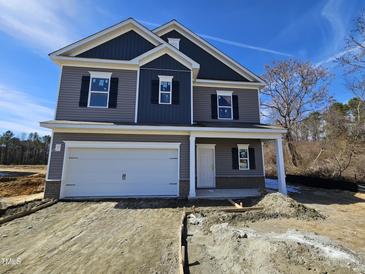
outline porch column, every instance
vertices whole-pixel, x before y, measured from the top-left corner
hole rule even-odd
[[[190,177],[190,183],[189,194],[189,198],[193,198],[196,197],[195,184],[195,145],[196,137],[194,136],[190,136],[190,153],[189,151],[190,167],[189,171]]]
[[[282,137],[275,139],[276,157],[277,172],[278,182],[278,186],[279,192],[285,195],[287,195],[287,192],[285,175],[284,158],[283,154]]]

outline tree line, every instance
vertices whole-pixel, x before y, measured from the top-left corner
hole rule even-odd
[[[20,138],[15,136],[13,132],[7,131],[1,135],[0,140],[0,164],[8,165],[13,164],[22,165],[47,164],[49,150],[49,146],[51,138],[49,135],[41,136],[36,132],[30,133],[27,137],[23,134]]]

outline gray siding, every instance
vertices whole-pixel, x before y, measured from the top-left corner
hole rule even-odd
[[[63,67],[62,71],[60,87],[56,115],[57,120],[93,121],[100,122],[134,122],[136,87],[137,71],[125,70],[97,69],[92,68],[70,67]],[[112,72],[112,77],[116,77],[119,79],[118,84],[118,92],[117,107],[104,109],[98,108],[93,108],[79,107],[79,103],[81,83],[82,76],[90,76],[89,71],[95,71]]]
[[[211,95],[216,93],[217,90],[228,90],[233,91],[233,95],[238,95],[239,113],[239,120],[229,120],[229,122],[259,123],[260,123],[259,110],[258,94],[257,90],[241,89],[225,89],[221,88],[201,87],[193,87],[193,108],[194,122],[204,121],[205,122],[210,121],[221,122],[223,123],[228,121],[226,120],[211,119]]]
[[[78,55],[77,57],[94,58],[106,59],[125,60],[130,60],[154,48],[154,45],[138,34],[132,30],[115,38],[104,43],[89,50]]]
[[[165,55],[143,66],[140,70],[139,95],[138,110],[138,123],[145,124],[168,124],[191,125],[191,72],[181,64],[172,58],[166,55]],[[152,80],[159,80],[158,75],[166,75],[173,76],[173,81],[179,81],[179,103],[167,105],[165,104],[154,104],[151,102],[152,84]]]
[[[62,172],[64,152],[64,145],[63,141],[102,141],[109,142],[107,141],[122,142],[177,142],[181,143],[180,148],[180,179],[185,180],[189,179],[189,136],[182,136],[172,135],[168,136],[164,135],[133,135],[101,134],[87,134],[65,133],[54,133],[52,151],[49,166],[49,170],[48,179],[53,180],[60,180],[62,176]],[[60,152],[53,151],[56,144],[61,144],[62,148]]]
[[[213,56],[197,45],[175,30],[173,30],[160,37],[166,41],[168,41],[168,38],[180,38],[179,50],[200,64],[200,68],[198,78],[203,79],[225,80],[232,81],[248,81],[248,80],[233,70],[225,64]]]
[[[215,148],[216,158],[216,177],[240,177],[263,176],[264,172],[263,171],[262,156],[261,141],[252,139],[210,139],[198,138],[196,142],[203,144],[216,144]],[[237,144],[249,144],[249,147],[254,148],[255,152],[256,169],[246,170],[232,169],[232,148],[237,148]]]

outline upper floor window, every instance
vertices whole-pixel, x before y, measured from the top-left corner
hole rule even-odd
[[[249,170],[249,153],[248,144],[238,144],[238,154],[239,166],[239,170]]]
[[[175,48],[179,49],[179,47],[180,39],[178,38],[168,38],[168,43],[175,47]]]
[[[101,108],[108,108],[109,100],[110,83],[111,75],[113,73],[102,72],[98,72],[90,71],[90,82],[88,102],[88,107]]]
[[[217,91],[217,107],[218,119],[223,119],[232,120],[233,118],[232,98],[232,92],[230,91]]]
[[[159,75],[159,104],[171,104],[172,100],[172,82],[173,76],[163,76]]]

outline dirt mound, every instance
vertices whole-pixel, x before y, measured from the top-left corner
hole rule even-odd
[[[257,205],[264,208],[263,211],[265,214],[279,217],[292,217],[302,219],[321,219],[325,217],[314,209],[307,207],[302,204],[297,202],[291,198],[280,193],[273,193],[265,196]]]
[[[34,175],[18,177],[9,177],[11,180],[4,182],[0,182],[0,197],[6,197],[24,195],[28,195],[38,193],[44,191],[44,186],[45,174],[36,174]]]
[[[188,232],[193,234],[194,238],[190,240],[190,246],[194,245],[194,249],[190,249],[190,256],[200,261],[193,269],[195,273],[309,273],[364,273],[365,268],[362,260],[356,256],[353,252],[335,244],[328,239],[314,234],[289,230],[285,233],[261,233],[249,228],[238,229],[227,224],[227,222],[222,224],[214,225],[210,228],[211,233],[208,237],[200,230],[198,226],[192,226],[193,230]]]

